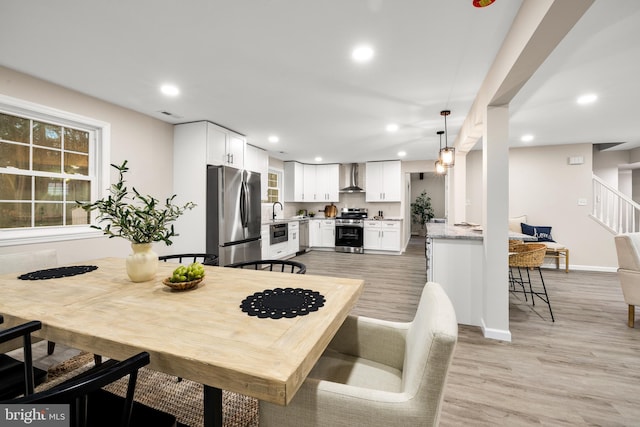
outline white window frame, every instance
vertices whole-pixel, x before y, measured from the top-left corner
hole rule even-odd
[[[76,128],[87,129],[95,133],[95,142],[90,145],[89,158],[90,156],[89,173],[95,177],[91,190],[91,200],[96,200],[103,197],[107,192],[110,180],[109,160],[110,148],[110,124],[102,121],[57,109],[0,94],[0,112],[20,116],[24,116],[34,119]],[[100,237],[103,233],[87,225],[41,227],[22,229],[0,230],[0,247],[27,244],[52,242]],[[0,168],[0,173],[5,171],[12,172],[10,168]],[[92,214],[92,220],[96,216]]]

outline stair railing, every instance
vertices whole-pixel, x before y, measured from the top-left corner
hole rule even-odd
[[[640,230],[640,205],[635,202],[630,198],[611,186],[595,175],[593,175],[593,204],[592,217],[608,229],[615,234],[637,232]]]

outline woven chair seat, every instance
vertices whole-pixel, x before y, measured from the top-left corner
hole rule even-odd
[[[518,245],[522,245],[524,242],[521,240],[513,239],[509,239],[509,252],[515,252],[511,249]]]
[[[532,268],[539,267],[543,264],[547,248],[544,243],[529,243],[527,244],[515,244],[509,248],[510,255],[509,256],[509,267],[517,267]]]

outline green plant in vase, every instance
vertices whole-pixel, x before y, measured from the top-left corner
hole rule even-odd
[[[119,172],[118,182],[110,186],[109,195],[94,202],[75,202],[87,212],[98,211],[97,222],[104,225],[91,225],[91,227],[102,230],[109,238],[118,237],[124,238],[130,242],[134,253],[127,258],[127,272],[132,281],[136,282],[149,280],[153,278],[157,269],[158,257],[151,247],[153,243],[163,241],[167,246],[172,244],[171,238],[178,235],[175,231],[173,223],[187,210],[193,209],[196,205],[192,201],[179,206],[173,203],[176,195],[167,198],[164,203],[149,195],[142,195],[133,186],[130,191],[123,176],[129,170],[126,159],[121,165],[110,164]]]
[[[434,213],[433,209],[431,205],[431,198],[427,194],[424,190],[416,197],[415,202],[411,203],[411,210],[413,222],[421,225],[421,235],[426,235],[426,223],[434,217]]]

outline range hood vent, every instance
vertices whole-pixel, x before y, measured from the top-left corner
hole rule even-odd
[[[340,190],[340,192],[345,193],[349,193],[364,192],[365,190],[358,186],[358,177],[359,165],[356,163],[352,163],[350,166],[350,185],[347,187]]]

